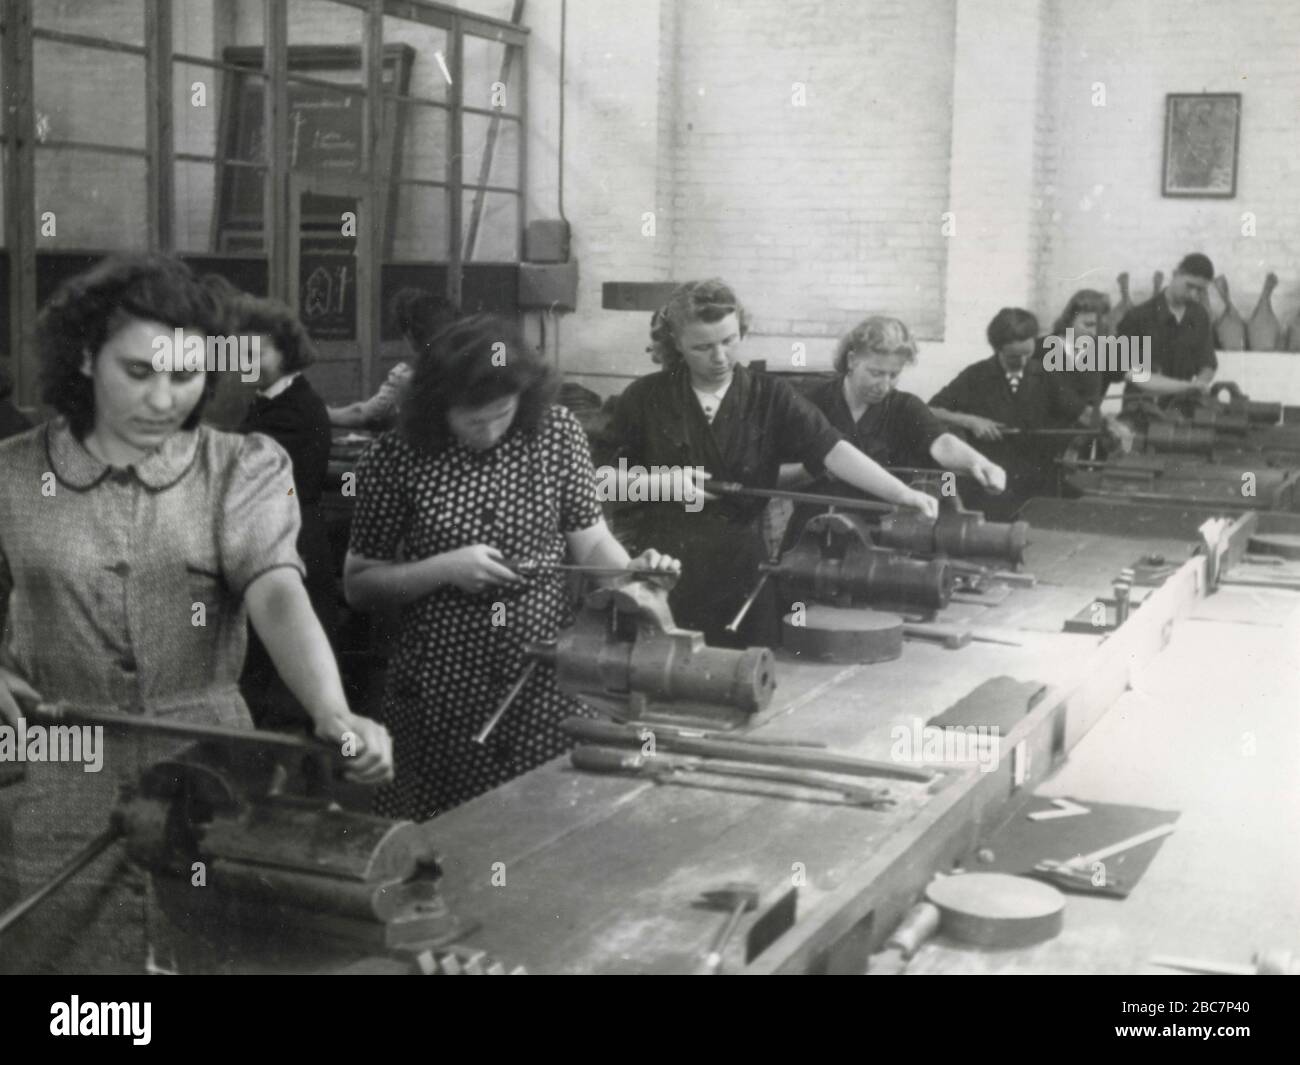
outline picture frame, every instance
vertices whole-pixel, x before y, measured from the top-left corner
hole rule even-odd
[[[1242,97],[1240,93],[1207,93],[1185,94],[1166,94],[1162,175],[1162,196],[1170,198],[1232,198],[1236,195]]]

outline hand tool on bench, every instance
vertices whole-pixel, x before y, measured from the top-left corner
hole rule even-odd
[[[1173,833],[1177,823],[1169,822],[1089,853],[1065,860],[1044,859],[1033,866],[1036,872],[1049,874],[1066,882],[1089,888],[1093,887],[1091,866],[1096,863],[1151,841]],[[1123,881],[1106,873],[1106,884],[1120,885]]]
[[[480,746],[486,745],[487,740],[490,735],[529,680],[540,663],[535,659],[528,663],[513,683],[490,718],[473,738],[473,742]]]
[[[615,567],[562,563],[543,560],[513,559],[504,559],[501,564],[524,576],[532,576],[544,573],[570,573],[596,577],[625,577],[663,580],[672,585],[680,574],[667,571],[646,570],[629,567]]]
[[[666,735],[684,738],[715,740],[724,739],[734,743],[768,747],[788,747],[818,749],[824,749],[828,746],[825,742],[808,739],[775,738],[664,725],[656,722],[633,720],[626,719],[615,716],[613,719],[615,723],[639,730],[650,730],[657,735]]]
[[[693,756],[858,776],[893,778],[930,784],[936,775],[933,771],[898,763],[872,760],[830,751],[811,750],[807,748],[747,745],[730,739],[709,740],[659,733],[651,729],[654,748]],[[642,747],[646,741],[645,730],[572,715],[560,724],[565,734],[582,742],[618,746]]]
[[[958,580],[970,578],[991,580],[1018,586],[1029,587],[1036,587],[1036,578],[1033,574],[1003,570],[994,570],[976,563],[958,559],[949,559],[948,563],[955,573]]]
[[[1300,975],[1300,956],[1284,949],[1275,949],[1255,953],[1252,958],[1252,964],[1248,965],[1166,955],[1156,955],[1149,959],[1151,964],[1200,974],[1223,975]]]
[[[922,639],[938,640],[946,647],[952,649],[963,647],[971,641],[1008,646],[1022,647],[1022,642],[993,636],[975,629],[942,623],[905,621],[904,635]]]
[[[760,765],[662,753],[646,756],[637,751],[579,744],[571,753],[571,761],[574,767],[585,771],[607,773],[633,773],[672,783],[683,782],[682,775],[704,773],[781,784],[787,784],[839,794],[848,804],[871,806],[888,805],[895,801],[887,788],[871,787],[834,779],[812,770],[789,770]]]
[[[704,903],[710,908],[728,911],[728,917],[716,934],[707,951],[702,957],[698,975],[713,975],[720,972],[725,949],[745,912],[756,909],[760,898],[760,891],[757,885],[745,882],[732,882],[722,888],[703,892]]]

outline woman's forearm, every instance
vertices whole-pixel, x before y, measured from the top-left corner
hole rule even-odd
[[[404,607],[425,597],[447,582],[442,555],[436,555],[429,558],[407,562],[372,562],[358,564],[350,555],[344,567],[344,596],[349,605],[359,610],[368,611],[388,607]]]
[[[578,565],[606,568],[625,568],[631,559],[623,545],[617,540],[604,522],[601,521],[587,529],[565,535],[571,553]]]
[[[1193,382],[1169,377],[1153,372],[1146,380],[1141,381],[1133,379],[1135,386],[1144,391],[1157,395],[1170,395],[1183,394],[1196,390]]]
[[[841,440],[825,455],[824,464],[827,470],[837,478],[865,492],[889,502],[901,503],[911,496],[911,489],[845,440]]]
[[[334,655],[297,571],[281,567],[260,576],[246,590],[245,597],[252,625],[268,652],[282,680],[320,728],[320,732],[335,736],[338,730],[328,727],[332,723],[342,726],[350,714]]]
[[[982,463],[988,461],[984,455],[951,433],[944,433],[933,442],[930,449],[931,456],[939,465],[947,469],[959,472],[971,472]]]
[[[963,413],[938,407],[931,406],[930,409],[937,419],[946,424],[965,429],[971,429],[971,416]]]

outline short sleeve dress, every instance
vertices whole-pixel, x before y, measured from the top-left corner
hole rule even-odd
[[[304,570],[295,548],[300,521],[288,455],[268,437],[227,434],[205,427],[175,434],[137,466],[111,469],[91,455],[60,420],[0,443],[0,661],[26,679],[48,702],[63,701],[80,708],[241,727],[252,725],[237,685],[246,647],[245,589],[257,576],[279,566]],[[101,767],[95,772],[73,762],[0,766],[0,842],[0,907],[40,886],[77,849],[106,829],[119,789],[178,744],[132,733],[104,736]],[[0,971],[142,972],[157,920],[148,900],[148,877],[126,863],[120,844],[92,864],[10,931],[0,945]]]
[[[376,811],[390,817],[426,820],[495,787],[567,750],[572,744],[557,727],[563,717],[587,712],[581,703],[557,690],[551,667],[539,666],[483,748],[472,740],[526,665],[525,644],[551,640],[570,618],[566,586],[553,574],[530,579],[519,589],[494,588],[474,595],[446,585],[403,609],[380,715],[394,739],[395,781],[378,793]],[[493,448],[479,452],[454,442],[436,455],[417,448],[394,431],[377,439],[360,460],[350,550],[359,556],[381,560],[417,560],[477,544],[493,546],[510,558],[558,562],[566,555],[565,533],[586,529],[601,520],[587,441],[579,423],[567,409],[553,405],[532,432],[513,427]]]

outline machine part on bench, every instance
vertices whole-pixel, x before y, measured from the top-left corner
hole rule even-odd
[[[847,606],[859,603],[911,612],[939,610],[949,603],[954,581],[952,568],[945,559],[914,559],[874,544],[867,524],[859,516],[832,512],[809,518],[797,541],[776,564],[764,566],[780,581],[784,602],[819,602]]]
[[[1274,556],[1282,559],[1293,560],[1300,559],[1300,535],[1274,532],[1275,533],[1254,533],[1249,539],[1247,549],[1251,553],[1263,556]]]
[[[294,941],[333,950],[362,948],[390,950],[438,946],[461,938],[470,928],[449,912],[436,887],[442,873],[429,825],[397,821],[342,809],[327,792],[331,779],[318,751],[294,751],[277,745],[231,744],[223,737],[186,748],[148,767],[111,814],[112,832],[124,838],[128,854],[152,873],[156,896],[164,913],[189,935],[224,953],[263,949],[272,937],[276,943]],[[206,868],[207,886],[197,906],[189,878],[196,860]],[[237,943],[232,929],[249,939]]]
[[[1058,889],[1033,879],[998,873],[966,873],[936,878],[926,889],[926,897],[941,913],[941,933],[959,941],[986,948],[1026,947],[1055,937],[1063,927],[1065,897]]]
[[[904,625],[899,616],[868,609],[842,608],[813,604],[784,616],[782,624],[783,647],[797,658],[828,662],[870,664],[900,658],[903,647]]]
[[[917,554],[958,558],[981,558],[994,559],[1015,566],[1021,565],[1028,542],[1028,524],[1022,521],[1009,523],[987,522],[982,513],[962,510],[941,510],[937,519],[930,519],[915,511],[900,511],[882,518],[875,538],[878,545]]]
[[[1148,425],[1145,436],[1146,450],[1152,453],[1186,452],[1212,459],[1215,450],[1216,436],[1214,429],[1203,425],[1190,424],[1185,422],[1153,421]]]
[[[647,711],[716,719],[719,724],[736,725],[746,721],[769,704],[775,687],[775,661],[767,648],[735,649],[707,647],[702,633],[677,628],[668,606],[666,590],[647,582],[637,582],[593,591],[586,597],[573,625],[561,631],[554,644],[532,644],[525,649],[531,657],[553,663],[559,688],[569,694],[624,701],[633,716],[642,717]]]

